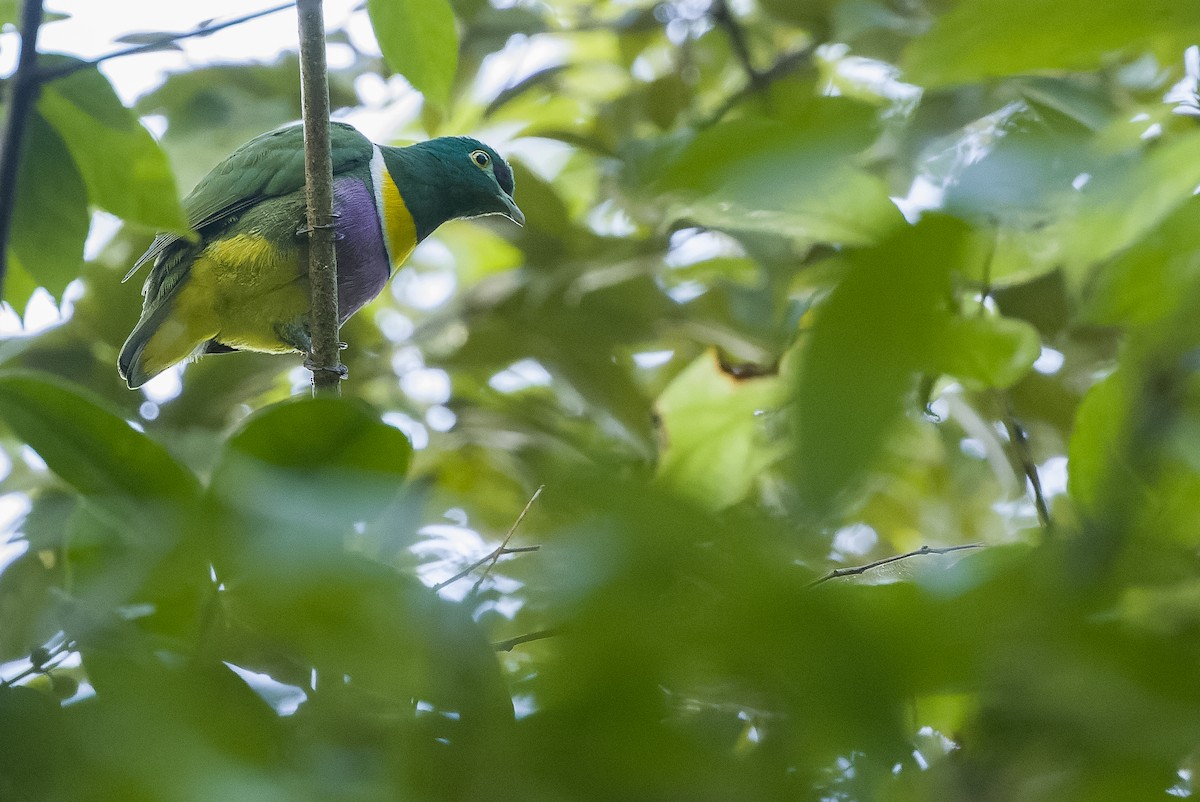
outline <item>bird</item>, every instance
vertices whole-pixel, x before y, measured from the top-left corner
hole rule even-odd
[[[191,233],[159,233],[122,281],[128,281],[145,263],[152,266],[143,288],[142,314],[119,353],[118,372],[132,390],[173,365],[208,354],[247,351],[311,354],[303,128],[293,125],[269,131],[245,143],[211,170],[182,201]],[[526,218],[513,199],[514,181],[510,165],[492,148],[471,137],[441,137],[403,147],[377,145],[351,125],[334,122],[330,129],[334,184],[334,230],[340,324],[380,293],[393,272],[408,258],[418,244],[443,223],[453,219],[501,215],[523,227]]]

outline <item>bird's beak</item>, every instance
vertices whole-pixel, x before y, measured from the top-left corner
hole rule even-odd
[[[512,198],[505,193],[502,193],[497,197],[504,208],[499,212],[517,224],[523,227],[525,224],[525,216]]]

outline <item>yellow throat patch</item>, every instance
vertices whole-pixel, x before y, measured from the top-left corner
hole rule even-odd
[[[404,262],[415,248],[417,241],[415,223],[391,175],[383,165],[381,156],[377,155],[378,169],[373,163],[373,178],[378,188],[377,200],[380,204],[384,235],[393,270]]]

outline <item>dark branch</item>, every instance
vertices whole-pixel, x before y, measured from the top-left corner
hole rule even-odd
[[[764,76],[754,67],[752,58],[744,30],[730,10],[726,0],[715,0],[710,13],[715,24],[726,32],[735,55],[738,59],[747,74],[750,86],[760,90],[764,84]]]
[[[775,81],[809,64],[811,60],[812,48],[807,48],[785,54],[777,59],[768,69],[756,73],[758,80],[751,80],[741,89],[730,95],[707,120],[702,123],[700,127],[710,127],[718,122],[742,101],[768,87]]]
[[[42,72],[38,77],[41,82],[56,80],[97,65],[111,59],[160,50],[166,46],[185,39],[207,36],[230,27],[260,18],[292,7],[295,3],[290,1],[215,24],[203,24],[191,30],[162,36],[151,41],[113,51],[90,60],[73,62]]]
[[[311,350],[305,363],[313,372],[313,395],[340,396],[340,382],[346,373],[340,362],[336,256],[334,247],[333,176],[330,137],[328,82],[322,0],[298,0],[305,163],[311,304],[309,317]]]
[[[559,634],[559,630],[553,628],[538,631],[506,640],[494,643],[493,647],[495,651],[502,651],[509,652],[516,646],[526,643],[552,637]]]
[[[835,569],[809,583],[808,587],[812,587],[837,578],[855,575],[860,575],[875,568],[917,556],[945,554],[965,550],[983,548],[983,544],[976,543],[945,547],[934,547],[924,546],[920,548],[906,553],[885,558],[860,566]]]
[[[531,497],[508,531],[499,548],[491,555],[489,563],[471,590],[470,595],[477,593],[488,574],[498,559],[502,551],[506,549],[508,544],[518,527],[524,519],[532,506],[544,489],[545,485],[540,485]]]
[[[539,550],[540,546],[508,548],[501,546],[451,577],[433,586],[433,590],[436,592],[464,578],[478,568],[489,562],[510,554],[527,553]]]
[[[37,98],[39,85],[36,74],[37,39],[43,16],[42,0],[24,0],[21,16],[21,43],[3,137],[0,141],[0,300],[3,296],[4,282],[8,272],[8,246],[16,197],[16,186],[25,131],[30,113]]]
[[[1045,498],[1038,468],[1033,458],[1027,434],[1016,417],[1010,401],[1006,395],[1000,394],[1000,400],[1004,411],[1003,422],[1024,475],[1031,489],[1040,524],[1047,536],[1053,535],[1053,524]]]

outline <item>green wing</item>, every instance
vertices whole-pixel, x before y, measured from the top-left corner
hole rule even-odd
[[[303,128],[299,125],[291,125],[261,135],[246,143],[210,171],[183,201],[189,225],[204,241],[214,225],[224,228],[242,212],[265,199],[288,194],[302,188],[304,184]],[[368,164],[373,154],[373,143],[351,126],[340,123],[331,123],[330,134],[334,174],[339,174]],[[177,234],[163,233],[158,235],[122,281],[128,280],[144,263],[156,261],[170,275],[180,263],[190,264],[190,259],[184,258],[196,242]],[[150,283],[158,287],[148,287],[147,300],[162,294],[162,284],[176,284],[165,275],[157,278],[152,275]]]

